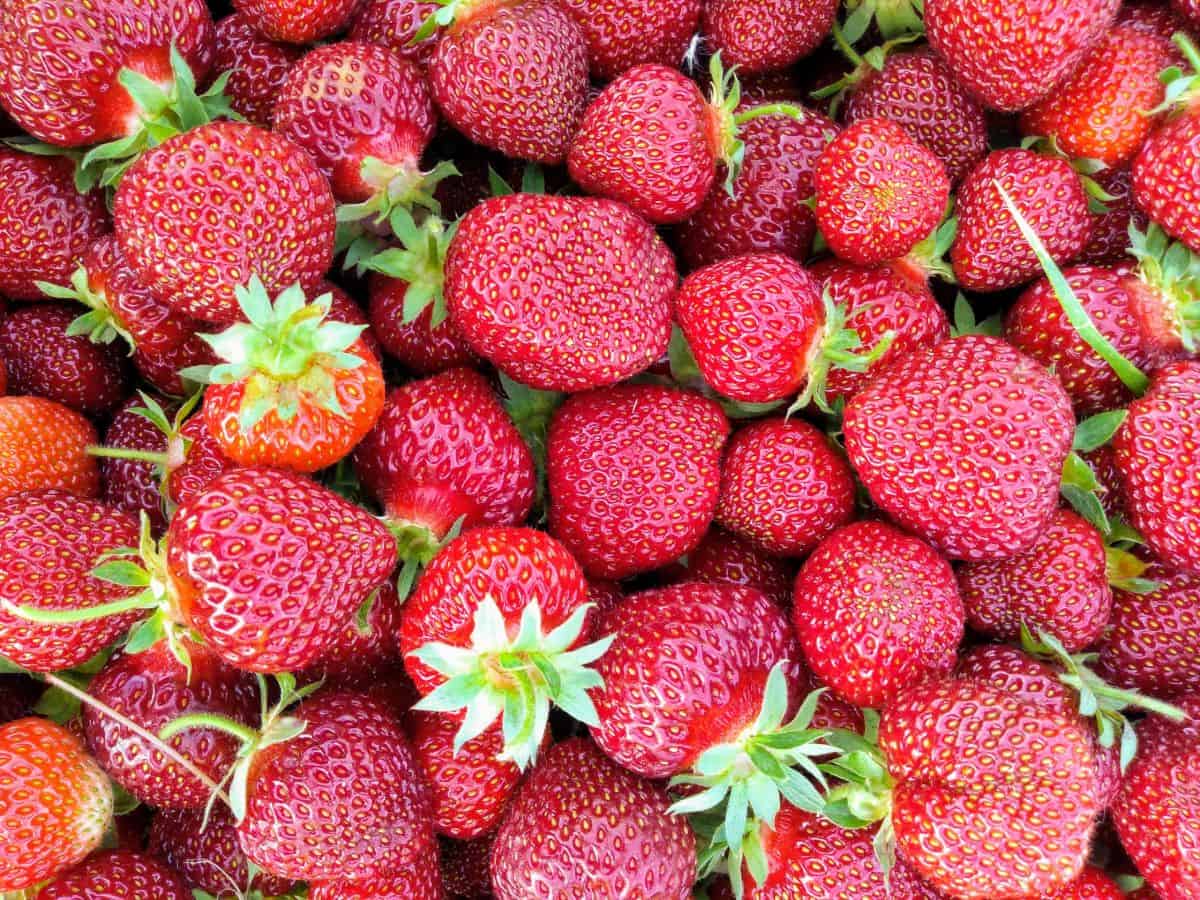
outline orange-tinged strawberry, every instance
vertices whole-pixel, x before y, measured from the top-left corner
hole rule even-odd
[[[80,414],[52,401],[36,397],[0,396],[0,498],[24,492],[52,488],[91,498],[99,496],[101,487],[98,462],[87,453],[87,447],[97,443],[97,434],[92,424]]]

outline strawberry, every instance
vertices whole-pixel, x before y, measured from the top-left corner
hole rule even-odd
[[[1078,878],[1060,890],[1049,895],[1047,900],[1123,900],[1126,896],[1117,883],[1110,878],[1101,870],[1092,866],[1087,866]]]
[[[1033,546],[1056,506],[1062,467],[1072,443],[1074,424],[1069,399],[1056,380],[1031,359],[995,338],[966,335],[899,358],[847,403],[844,422],[845,446],[852,466],[873,500],[891,518],[954,560],[1004,559]]]
[[[752,423],[739,430],[730,441],[722,467],[720,493],[715,519],[721,526],[751,541],[755,546],[772,555],[803,557],[837,528],[854,517],[855,485],[850,469],[817,428],[800,419],[771,418]]]
[[[885,118],[858,119],[831,141],[817,161],[814,172],[817,223],[831,250],[839,257],[865,266],[904,256],[933,231],[945,212],[951,184],[943,164],[931,151],[911,137],[902,126]]]
[[[429,62],[430,83],[436,102],[447,121],[472,141],[511,157],[553,164],[563,161],[586,104],[588,63],[586,37],[574,18],[557,0],[500,0],[496,2],[463,2],[459,0],[437,0],[444,7],[426,22],[416,36],[421,39],[439,25],[445,29]]]
[[[97,442],[97,435],[91,423],[78,413],[52,401],[34,397],[0,396],[0,499],[24,492],[55,489],[90,498],[98,497],[101,489],[100,475],[96,460],[87,454],[87,448]]]
[[[1055,262],[1061,264],[1079,255],[1088,244],[1092,225],[1087,196],[1080,178],[1066,160],[1021,149],[995,150],[969,172],[960,187],[957,197],[958,232],[951,253],[954,274],[962,288],[974,291],[994,291],[1022,284],[1042,274],[1036,257],[1004,204],[996,185],[1002,186],[1045,245]]]
[[[700,22],[702,0],[653,0],[635,5],[612,4],[601,0],[559,0],[574,15],[586,39],[589,65],[593,77],[602,81],[612,80],[635,66],[652,63],[668,66],[678,66],[683,60]]]
[[[350,40],[372,43],[388,47],[406,59],[423,64],[429,61],[440,35],[440,29],[436,29],[424,37],[417,39],[416,34],[440,6],[435,0],[365,0],[359,7],[348,35]]]
[[[145,512],[155,533],[162,533],[167,523],[163,501],[160,494],[161,474],[155,462],[141,459],[101,456],[100,467],[103,484],[103,499],[110,505],[124,510],[136,516]],[[143,408],[143,400],[136,396],[126,401],[114,415],[104,435],[104,443],[107,448],[132,451],[137,454],[165,455],[168,445],[168,438],[152,421],[134,411]]]
[[[300,48],[270,40],[255,28],[250,16],[239,12],[225,17],[215,24],[213,72],[230,73],[224,89],[232,109],[248,121],[261,127],[269,127],[276,99],[287,73],[302,55]]]
[[[749,541],[733,533],[718,527],[711,527],[699,544],[681,560],[681,564],[664,571],[669,575],[669,583],[697,582],[738,585],[754,588],[760,591],[781,608],[787,608],[791,602],[793,569],[787,560],[766,555]],[[607,607],[598,603],[602,611]]]
[[[429,852],[421,854],[404,870],[357,882],[327,882],[310,885],[309,900],[443,900],[444,895],[437,849],[435,844]]]
[[[281,0],[233,0],[232,4],[236,10],[246,16],[255,29],[272,40],[295,44],[312,43],[343,31],[349,24],[359,5],[359,0],[300,0],[296,2],[285,2]]]
[[[1128,407],[1128,416],[1117,432],[1113,442],[1129,521],[1144,537],[1148,546],[1164,564],[1192,574],[1200,574],[1200,508],[1193,500],[1200,487],[1200,476],[1193,460],[1200,421],[1200,362],[1179,362],[1159,368],[1147,393]]]
[[[829,34],[834,22],[838,7],[836,0],[704,0],[702,31],[707,45],[721,54],[726,64],[747,72],[761,72],[786,68],[813,51]]]
[[[376,273],[370,276],[368,314],[372,330],[387,353],[398,361],[408,370],[418,375],[431,375],[454,367],[476,367],[480,361],[448,318],[433,326],[434,305],[430,304],[410,320],[406,321],[405,302],[410,286],[410,282]]]
[[[167,464],[163,484],[163,492],[172,503],[179,505],[190,502],[199,495],[219,476],[238,467],[223,452],[208,427],[203,414],[190,416],[180,427],[170,429]]]
[[[1120,4],[1119,0],[1028,0],[1007,4],[970,2],[966,0],[929,0],[925,6],[925,25],[930,44],[944,58],[960,82],[987,106],[1004,112],[1025,109],[1044,96],[1067,77],[1112,24]]]
[[[140,376],[159,393],[180,398],[188,396],[196,390],[196,383],[190,378],[185,379],[181,373],[200,367],[214,366],[219,361],[211,348],[199,334],[194,333],[179,345],[169,351],[150,351],[138,350],[134,352],[134,363]]]
[[[66,158],[42,156],[21,152],[0,144],[0,294],[16,299],[37,300],[44,296],[37,282],[65,283],[89,246],[108,229],[108,221],[103,197],[97,190],[80,195],[74,187],[72,163]]]
[[[684,820],[669,814],[667,793],[660,787],[628,773],[606,758],[589,740],[577,738],[552,746],[513,800],[492,848],[492,886],[497,900],[521,900],[531,896],[531,885],[553,897],[652,898],[659,900],[685,900],[691,896],[694,867],[695,841]]]
[[[464,842],[447,840],[441,841],[440,856],[442,880],[450,896],[464,900],[491,900],[490,854],[495,834]]]
[[[570,549],[590,577],[616,580],[654,569],[673,561],[697,545],[712,521],[717,502],[721,452],[729,433],[729,424],[716,402],[679,389],[647,385],[623,385],[569,397],[551,419],[547,444],[550,531]]]
[[[621,205],[609,200],[515,194],[488,200],[473,209],[461,222],[446,258],[445,295],[452,322],[473,349],[518,382],[543,390],[576,391],[613,384],[631,377],[658,360],[666,350],[670,333],[671,305],[677,278],[671,253],[648,224]]]
[[[1127,260],[1130,229],[1131,224],[1144,234],[1148,226],[1148,218],[1135,205],[1132,194],[1132,174],[1129,168],[1103,170],[1090,176],[1112,199],[1103,201],[1107,211],[1093,214],[1093,226],[1091,238],[1082,254],[1077,258],[1077,262],[1101,265],[1118,263]]]
[[[99,846],[113,814],[113,796],[111,784],[71,732],[43,718],[26,718],[0,726],[0,770],[6,774],[0,781],[0,832],[4,837],[0,852],[0,890],[15,891],[31,888],[84,859]]]
[[[332,262],[335,225],[333,199],[326,181],[304,151],[280,137],[245,123],[217,122],[174,137],[146,152],[124,173],[113,204],[116,235],[126,260],[151,293],[178,313],[211,322],[226,323],[241,317],[234,291],[256,276],[274,294],[298,282],[308,291],[316,287]],[[181,212],[189,207],[202,227]]]
[[[193,895],[179,874],[155,858],[144,854],[121,850],[109,850],[97,853],[61,875],[39,892],[37,900],[74,900],[83,896],[91,900],[120,900],[131,897],[152,897],[156,900],[192,900]]]
[[[927,544],[881,522],[857,522],[839,529],[823,540],[802,567],[795,586],[792,621],[811,670],[840,696],[857,706],[879,708],[906,686],[945,676],[953,670],[964,627],[963,603],[948,562]]]

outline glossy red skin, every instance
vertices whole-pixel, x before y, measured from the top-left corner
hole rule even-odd
[[[571,145],[566,164],[573,180],[586,192],[621,201],[649,221],[661,224],[679,222],[698,210],[715,182],[720,140],[717,112],[711,109],[696,83],[674,68],[654,63],[630,68],[609,85],[589,104]]]
[[[1181,241],[1194,251],[1200,252],[1200,192],[1194,176],[1200,164],[1200,114],[1190,110],[1165,123],[1147,138],[1133,164],[1133,196],[1138,206],[1170,235]]]
[[[177,312],[208,322],[224,324],[242,318],[233,291],[257,274],[272,297],[298,281],[307,292],[317,287],[332,262],[335,225],[333,195],[313,161],[299,148],[279,136],[245,123],[215,122],[174,137],[146,152],[123,176],[113,203],[115,232],[125,258],[154,296]],[[181,213],[186,207],[202,218],[202,227]]]
[[[669,569],[670,583],[699,582],[738,585],[754,588],[762,592],[780,608],[785,609],[790,606],[794,573],[793,566],[786,560],[767,555],[750,542],[734,533],[714,526],[705,535],[699,544],[687,554],[685,563]]]
[[[1153,561],[1142,576],[1159,583],[1160,587],[1146,594],[1136,594],[1115,590],[1111,623],[1099,648],[1098,670],[1111,682],[1123,687],[1140,690],[1157,697],[1168,697],[1200,690],[1200,662],[1194,649],[1200,636],[1200,577],[1175,571]]]
[[[6,774],[0,782],[0,829],[7,836],[0,857],[0,890],[15,891],[30,888],[79,862],[99,846],[112,815],[113,801],[111,785],[76,737],[65,729],[45,719],[30,717],[0,726],[0,770]]]
[[[960,82],[988,107],[1008,112],[1024,109],[1045,95],[1069,74],[1113,22],[1121,0],[1023,0],[1007,3],[978,3],[965,0],[930,0],[925,11],[926,30],[932,47],[944,57]]]
[[[424,74],[416,64],[400,58],[391,49],[368,43],[344,41],[312,50],[288,72],[279,92],[273,116],[274,130],[306,150],[330,182],[336,199],[342,202],[363,202],[382,188],[364,182],[360,169],[368,157],[415,172],[419,169],[420,156],[435,131],[436,115]]]
[[[1172,5],[1176,13],[1186,19],[1189,26],[1194,29],[1200,29],[1200,5],[1194,0],[1172,0]]]
[[[576,391],[617,383],[642,371],[665,353],[669,341],[672,302],[678,280],[672,255],[650,225],[619,203],[603,199],[518,194],[490,199],[475,207],[462,221],[450,247],[445,266],[445,293],[452,322],[473,350],[519,382],[541,390]]]
[[[733,256],[752,253],[778,253],[802,260],[807,256],[817,227],[812,209],[804,202],[814,195],[813,168],[830,135],[836,134],[840,127],[818,111],[806,109],[801,120],[778,114],[753,119],[738,128],[738,135],[745,145],[742,170],[735,181],[733,195],[721,188],[711,191],[696,212],[679,227],[678,240],[682,257],[693,270]]]
[[[547,442],[547,469],[550,531],[571,550],[589,577],[618,580],[663,566],[696,547],[711,523],[718,499],[721,451],[729,434],[729,423],[716,402],[682,390],[654,385],[621,385],[568,398],[551,420]]]
[[[403,870],[434,846],[431,802],[418,765],[397,721],[386,706],[361,694],[325,691],[303,702],[292,714],[306,725],[304,733],[292,740],[263,749],[255,755],[250,773],[246,816],[237,826],[239,842],[248,859],[272,874],[291,879],[357,881]]]
[[[166,528],[167,521],[160,491],[161,477],[159,469],[154,463],[137,460],[101,458],[100,463],[104,501],[135,516],[145,512],[150,519],[152,527],[157,534]],[[132,410],[144,407],[144,402],[138,395],[128,399],[114,415],[104,435],[103,446],[163,453],[167,450],[167,438],[152,422],[140,415],[134,414]],[[171,413],[171,404],[165,404],[169,416]]]
[[[1047,896],[1047,900],[1125,900],[1126,895],[1115,881],[1110,878],[1101,870],[1089,865],[1076,880],[1061,890]]]
[[[823,432],[799,418],[774,418],[757,421],[739,430],[730,440],[722,467],[720,494],[715,520],[725,528],[744,537],[769,555],[802,557],[837,528],[854,518],[855,487],[852,473],[843,458],[833,450]]]
[[[452,541],[428,565],[405,604],[399,642],[406,668],[421,695],[427,695],[444,682],[446,678],[409,654],[432,641],[469,648],[478,603],[490,596],[496,603],[513,635],[526,605],[536,601],[541,612],[544,634],[567,621],[577,610],[589,602],[588,586],[579,565],[565,547],[548,534],[527,528],[482,527],[471,530]],[[586,625],[573,647],[587,642],[590,627]]]
[[[1092,234],[1087,245],[1078,258],[1078,262],[1102,265],[1118,263],[1129,260],[1129,228],[1132,223],[1141,231],[1145,233],[1149,223],[1148,217],[1135,205],[1132,194],[1132,174],[1129,168],[1102,170],[1091,177],[1114,199],[1104,202],[1108,212],[1093,214]]]
[[[690,898],[694,872],[695,839],[682,818],[668,813],[669,800],[665,790],[619,768],[586,739],[574,738],[549,749],[516,796],[492,846],[492,887],[497,900],[523,900],[530,897],[530,884],[544,888],[547,896],[569,900],[679,900]]]
[[[598,80],[605,81],[613,79],[637,65],[653,63],[669,66],[679,66],[700,23],[702,0],[651,0],[636,4],[627,4],[610,0],[560,0],[560,4],[573,13],[585,37],[591,73]]]
[[[145,854],[119,850],[98,853],[61,875],[37,894],[38,900],[74,900],[85,897],[89,900],[122,900],[133,897],[152,897],[156,900],[192,900],[193,895],[179,874],[155,858]]]
[[[53,0],[12,0],[0,13],[0,101],[24,129],[41,141],[67,147],[76,147],[116,140],[137,130],[139,106],[118,82],[121,69],[130,68],[164,86],[171,84],[170,49],[174,46],[188,63],[197,81],[203,83],[212,59],[214,26],[204,0]],[[71,28],[72,24],[85,22],[86,28]]]
[[[265,673],[300,670],[325,654],[365,598],[397,565],[395,541],[381,522],[308,478],[281,471],[248,466],[225,473],[177,510],[167,534],[169,579],[174,601],[187,624],[198,631],[213,651],[234,667]]]
[[[788,661],[789,693],[799,697],[800,651],[784,613],[756,589],[726,585],[693,583],[637,593],[614,608],[601,624],[601,633],[615,634],[615,641],[594,666],[606,685],[592,694],[601,724],[590,732],[600,748],[624,768],[648,778],[663,778],[687,771],[706,749],[734,739],[755,721],[760,711],[767,677],[777,662]]]
[[[737,66],[741,72],[761,72],[786,68],[814,50],[831,31],[838,8],[837,0],[705,0],[702,27],[706,45],[715,52],[720,51],[725,68]]]
[[[1139,724],[1140,753],[1127,771],[1122,790],[1113,807],[1113,817],[1122,845],[1162,900],[1188,900],[1200,878],[1200,786],[1196,773],[1200,765],[1200,732],[1195,725],[1200,713],[1200,695],[1193,693],[1177,701],[1189,714],[1189,719],[1177,724],[1153,716]]]
[[[928,541],[952,559],[975,560],[1007,558],[1032,547],[1057,505],[1062,466],[1073,440],[1074,420],[1068,395],[1039,364],[996,338],[966,335],[898,359],[848,402],[844,422],[845,444],[851,465],[877,505],[901,526]]]
[[[97,191],[82,196],[74,189],[73,164],[67,158],[39,156],[0,146],[0,293],[12,299],[39,300],[45,298],[35,282],[44,281],[56,284],[67,284],[73,271],[90,244],[108,230],[108,218],[103,196]]]
[[[5,396],[0,398],[0,499],[23,492],[56,489],[82,497],[95,498],[101,494],[100,470],[95,458],[86,453],[87,447],[97,443],[98,437],[91,422],[76,412],[44,398]]]
[[[887,118],[860,119],[845,128],[826,148],[817,161],[814,172],[817,223],[831,250],[840,258],[863,265],[874,264],[904,256],[933,231],[943,216],[952,184],[940,159],[899,125]]]
[[[1119,472],[1116,465],[1115,452],[1110,442],[1092,451],[1081,455],[1096,476],[1098,483],[1096,493],[1106,513],[1111,517],[1115,516],[1124,520],[1126,516],[1123,494]]]
[[[388,47],[406,59],[423,64],[427,63],[441,34],[440,28],[418,42],[412,43],[415,35],[430,16],[438,10],[438,3],[427,0],[366,0],[360,6],[348,34],[349,40],[370,42]]]
[[[245,857],[238,843],[237,830],[232,815],[224,804],[217,802],[206,817],[204,809],[171,810],[165,809],[157,812],[152,820],[149,837],[149,852],[180,873],[189,886],[206,891],[224,900],[235,897],[231,886],[245,887],[250,879]],[[268,896],[287,893],[293,886],[291,881],[262,873],[254,879],[253,886]]]
[[[351,689],[373,694],[379,693],[381,698],[395,686],[391,683],[397,673],[404,679],[398,642],[402,605],[398,596],[394,579],[388,576],[376,590],[363,630],[356,615],[353,621],[345,625],[338,636],[322,656],[299,676],[302,681],[322,681],[327,688]]]
[[[880,708],[902,688],[950,674],[953,670],[964,629],[963,604],[949,563],[928,545],[885,523],[868,521],[849,524],[825,538],[804,564],[796,581],[791,618],[810,669],[842,698],[860,707]]]
[[[55,490],[8,497],[0,501],[0,597],[15,606],[45,609],[82,609],[130,597],[137,590],[112,584],[90,576],[101,555],[110,550],[138,545],[138,521],[122,510]],[[80,623],[53,625],[32,623],[0,609],[0,655],[18,665],[33,671],[55,671],[80,665],[116,639],[142,615],[136,611]]]
[[[692,273],[684,281],[676,298],[676,317],[706,382],[722,395],[745,402],[764,403],[791,397],[807,384],[810,362],[824,336],[825,315],[819,282],[796,261],[778,254],[752,254],[726,259]]]
[[[1194,501],[1200,486],[1200,467],[1196,460],[1196,448],[1200,435],[1200,362],[1178,362],[1157,370],[1148,393],[1128,406],[1129,415],[1112,440],[1131,524],[1145,537],[1148,547],[1167,565],[1200,576],[1200,507]]]
[[[1118,26],[1105,33],[1065,81],[1050,94],[1022,114],[1020,124],[1022,134],[1054,137],[1062,151],[1073,158],[1098,159],[1110,167],[1119,167],[1131,161],[1154,126],[1157,118],[1144,113],[1159,106],[1163,99],[1165,89],[1157,74],[1171,63],[1169,47],[1159,38],[1128,26]]]
[[[850,124],[868,118],[888,119],[903,127],[911,137],[927,147],[943,164],[952,183],[957,183],[988,151],[988,132],[985,114],[973,97],[962,87],[944,60],[928,48],[889,55],[880,71],[868,67],[865,76],[848,97],[845,108],[845,121]]]
[[[211,482],[224,473],[237,467],[236,463],[226,457],[208,428],[203,415],[193,415],[180,427],[180,436],[186,444],[186,452],[181,454],[181,461],[177,464],[170,464],[165,483],[166,492],[172,502],[178,505],[190,502],[205,490]]]
[[[396,359],[408,370],[418,375],[431,375],[455,367],[477,367],[481,362],[448,318],[434,328],[432,324],[432,307],[426,307],[411,323],[403,323],[403,303],[409,284],[402,280],[375,273],[370,276],[368,313],[371,329],[388,355]]]
[[[950,254],[953,270],[961,288],[983,292],[1013,287],[1043,275],[1032,248],[1028,245],[992,182],[997,180],[1044,243],[1052,258],[1061,265],[1079,255],[1089,243],[1092,225],[1087,197],[1079,177],[1064,159],[1040,155],[1025,149],[994,150],[965,177],[957,194],[958,233]]]
[[[427,526],[438,537],[444,536],[461,516],[463,529],[486,525],[519,525],[529,514],[535,494],[534,464],[530,451],[486,379],[472,369],[454,369],[393,389],[376,424],[354,453],[355,470],[364,486],[381,500],[391,521]]]
[[[288,72],[303,53],[300,48],[271,40],[260,33],[246,13],[234,13],[216,22],[214,48],[213,71],[218,73],[231,72],[225,91],[232,108],[249,122],[269,128],[276,98]]]
[[[308,44],[341,32],[348,26],[359,4],[359,0],[233,0],[232,5],[238,11],[246,15],[256,29],[270,39],[295,44]]]
[[[407,867],[376,878],[358,882],[330,882],[310,885],[309,900],[445,900],[436,843],[428,852],[421,854]]]
[[[869,352],[890,332],[893,336],[891,344],[881,357],[864,373],[836,367],[829,369],[826,385],[827,396],[831,401],[841,397],[848,398],[866,385],[874,374],[891,361],[911,351],[933,346],[950,336],[949,318],[937,301],[924,274],[902,263],[865,267],[829,257],[812,265],[808,271],[820,281],[831,300],[846,309],[846,324],[859,334],[861,352]]]
[[[586,104],[588,85],[587,45],[583,32],[571,14],[554,0],[529,0],[519,3],[487,3],[459,18],[438,41],[429,64],[432,93],[445,119],[472,141],[516,158],[551,164],[563,162]],[[532,83],[538,86],[536,92],[527,89]]]
[[[443,883],[450,896],[464,900],[488,900],[492,897],[490,880],[490,856],[494,835],[489,835],[466,842],[446,840],[440,842],[440,858]]]
[[[133,360],[138,372],[150,385],[163,394],[183,398],[196,389],[194,385],[183,381],[179,374],[184,369],[195,366],[211,366],[219,362],[213,350],[196,332],[170,351],[158,352],[134,351]]]

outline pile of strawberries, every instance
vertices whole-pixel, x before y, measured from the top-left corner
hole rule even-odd
[[[0,507],[0,895],[7,900],[357,900],[1091,900],[1200,899],[1200,60],[1198,0],[231,0],[0,0]]]

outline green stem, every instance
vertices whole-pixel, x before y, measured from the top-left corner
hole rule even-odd
[[[851,64],[857,67],[864,65],[864,59],[850,44],[846,39],[839,23],[835,21],[832,30],[832,34],[839,49]]]
[[[161,466],[165,468],[168,464],[169,459],[167,454],[163,452],[147,451],[122,448],[112,448],[100,446],[88,446],[87,453],[92,456],[115,459],[148,462]]]
[[[158,736],[163,740],[169,740],[185,730],[196,728],[205,728],[220,731],[230,735],[245,745],[256,743],[260,736],[259,732],[247,726],[220,715],[209,713],[193,713],[176,718],[161,729]]]
[[[1200,53],[1187,35],[1183,32],[1176,32],[1173,36],[1173,40],[1176,45],[1184,55],[1195,71],[1200,72]]]
[[[6,600],[0,601],[0,607],[16,617],[39,624],[72,624],[100,619],[140,609],[153,609],[159,605],[157,601],[140,593],[132,597],[122,600],[76,610],[44,610],[28,607],[20,607]]]
[[[755,119],[771,115],[786,115],[798,121],[803,119],[805,115],[804,109],[794,104],[780,103],[774,103],[755,107],[734,115],[734,123],[739,126]]]

